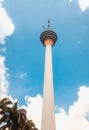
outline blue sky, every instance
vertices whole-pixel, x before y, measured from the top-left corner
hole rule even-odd
[[[51,0],[47,1],[37,0],[39,1],[31,0],[25,0],[21,1],[15,0],[16,1],[6,0],[3,4],[8,14],[12,20],[15,27],[14,34],[9,37],[7,37],[6,41],[6,45],[5,45],[7,49],[5,53],[6,59],[5,64],[8,69],[8,73],[10,74],[9,83],[9,94],[16,98],[20,100],[21,104],[24,104],[24,95],[36,96],[38,93],[42,95],[43,86],[44,70],[44,65],[45,47],[41,43],[39,38],[42,31],[44,31],[43,26],[47,27],[47,21],[49,17],[51,21],[51,28],[56,32],[58,36],[58,40],[53,49],[53,66],[54,80],[55,100],[55,104],[66,108],[73,103],[73,101],[77,99],[77,92],[80,86],[84,85],[87,86],[89,85],[89,48],[89,8],[83,11],[78,4],[77,0],[71,2],[68,0],[55,0],[57,1]]]
[[[40,125],[42,102],[43,85],[44,77],[44,66],[45,52],[45,48],[40,41],[40,35],[43,30],[44,32],[43,26],[47,27],[47,22],[49,18],[51,22],[51,29],[55,31],[58,35],[58,39],[56,43],[52,49],[53,59],[53,68],[54,84],[55,104],[55,108],[57,113],[55,113],[57,130],[89,130],[89,0],[45,0],[0,0],[0,97],[8,95],[12,96],[15,100],[16,97],[19,101],[20,105],[24,105],[23,107],[28,111],[28,115],[36,124],[40,129]]]

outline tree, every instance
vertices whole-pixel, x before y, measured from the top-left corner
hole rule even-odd
[[[0,130],[38,130],[35,126],[35,125],[32,120],[28,120],[26,115],[27,113],[25,109],[19,109],[18,106],[18,102],[13,103],[9,98],[5,98],[1,100],[0,101]]]

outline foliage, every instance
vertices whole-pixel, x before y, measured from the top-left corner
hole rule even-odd
[[[1,100],[0,101],[0,130],[38,130],[35,126],[35,124],[31,121],[33,120],[28,120],[26,114],[27,113],[26,110],[22,109],[19,109],[18,106],[18,102],[14,102],[14,104],[9,98],[5,98]]]

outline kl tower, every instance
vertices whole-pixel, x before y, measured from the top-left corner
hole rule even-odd
[[[52,48],[55,43],[57,40],[57,34],[53,31],[50,29],[50,22],[48,19],[48,29],[47,29],[43,32],[41,33],[40,38],[40,39],[42,43],[46,48],[45,57],[45,62],[44,77],[43,95],[43,99],[42,112],[41,129],[42,130],[56,130],[55,121],[54,105],[54,96],[53,83],[53,79],[52,64]]]

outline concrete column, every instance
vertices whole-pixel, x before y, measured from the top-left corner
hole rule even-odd
[[[56,130],[55,125],[55,121],[54,106],[54,98],[53,83],[53,79],[52,64],[52,54],[51,50],[52,48],[50,44],[47,44],[46,47],[45,59],[45,63],[44,78],[44,86],[43,90],[44,88],[43,93],[43,102],[42,115],[41,130]]]

